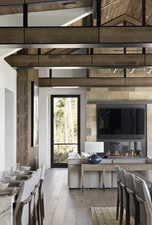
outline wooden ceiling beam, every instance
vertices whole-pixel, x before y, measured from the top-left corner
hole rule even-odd
[[[25,3],[29,4],[33,4],[36,3],[34,4],[41,3],[47,3],[58,4],[72,2],[78,2],[81,0],[25,0]]]
[[[91,55],[79,55],[73,54],[75,55],[14,55],[6,57],[5,59],[11,66],[16,67],[41,67],[60,68],[64,67],[68,68],[75,67],[75,68],[79,67],[86,68],[95,68],[93,67],[100,68],[128,68],[147,67],[151,67],[152,65],[152,54],[143,55],[141,54],[113,54]]]
[[[98,41],[98,28],[88,27],[42,27],[22,28],[20,27],[16,28],[14,27],[8,28],[4,27],[6,28],[0,28],[0,44],[14,44],[18,45],[23,44],[23,45],[46,44],[46,45],[51,44],[70,44],[93,43],[97,43]]]
[[[47,55],[51,55],[64,54],[70,54],[74,52],[79,50],[79,48],[74,48],[76,49],[71,48],[70,50],[70,48],[66,48],[60,49],[54,48],[56,49],[51,49],[44,51],[43,50],[43,54]]]
[[[91,7],[91,5],[90,1],[86,2],[85,0],[79,1],[73,1],[71,0],[71,2],[66,2],[62,3],[62,1],[58,1],[53,4],[44,4],[43,2],[38,4],[33,4],[28,6],[28,12],[38,12],[47,11],[58,10],[69,9],[85,7]],[[22,5],[14,6],[16,5],[12,6],[6,7],[1,6],[0,9],[0,15],[6,15],[19,13],[23,13],[23,9]]]
[[[46,3],[59,4],[67,2],[77,2],[81,0],[0,0],[0,4],[1,6],[5,5],[3,6],[9,5],[7,6],[11,5],[9,6],[14,5],[20,5],[25,3],[29,4],[33,4]]]
[[[42,87],[64,87],[69,86],[90,87],[152,87],[152,78],[129,78],[114,78],[110,77],[112,78],[50,78],[39,78],[39,86]]]
[[[11,44],[20,47],[38,47],[43,46],[41,47],[62,48],[75,48],[98,47],[152,47],[152,27],[111,27],[107,26],[108,27],[49,27],[42,27],[20,28],[0,28],[0,45],[7,45]]]
[[[18,4],[19,5],[24,4],[24,0],[0,0],[0,4],[1,6],[4,5],[17,5]]]

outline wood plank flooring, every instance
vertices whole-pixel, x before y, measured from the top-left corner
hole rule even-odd
[[[115,206],[116,204],[116,190],[100,190],[96,189],[90,190],[84,190],[83,192],[80,190],[69,190],[67,185],[68,169],[49,169],[46,174],[46,179],[44,184],[45,204],[45,215],[46,213],[44,225],[92,225],[90,207],[92,206],[96,207]]]

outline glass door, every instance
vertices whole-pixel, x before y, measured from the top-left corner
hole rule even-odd
[[[74,95],[75,96],[59,95],[55,95],[51,96],[51,166],[54,167],[66,167],[67,165],[68,156],[70,152],[79,152],[80,150],[80,96]]]

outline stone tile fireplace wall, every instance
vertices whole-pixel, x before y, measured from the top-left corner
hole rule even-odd
[[[86,116],[86,141],[96,141],[96,102],[100,101],[103,102],[107,102],[116,104],[120,102],[120,101],[124,103],[129,101],[130,103],[133,101],[141,101],[144,103],[142,104],[147,104],[147,155],[152,157],[152,101],[152,87],[147,87],[149,88],[92,88],[88,89],[87,94]]]

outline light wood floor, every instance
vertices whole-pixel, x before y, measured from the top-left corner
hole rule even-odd
[[[90,190],[84,190],[84,193],[80,190],[75,190],[69,191],[67,183],[67,169],[51,169],[47,171],[45,183],[45,188],[44,192],[45,196],[45,213],[46,211],[45,225],[92,225],[90,207],[93,206],[99,207],[102,206],[116,206],[116,190],[96,190],[98,189]]]

